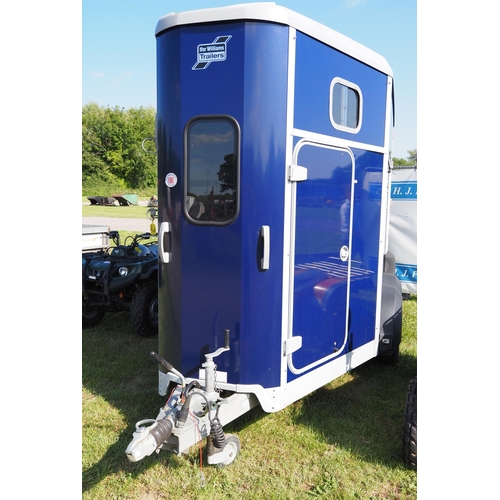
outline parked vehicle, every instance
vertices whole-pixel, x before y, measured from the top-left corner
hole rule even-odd
[[[165,15],[157,23],[157,118],[159,250],[159,308],[158,352],[150,355],[158,367],[158,392],[167,400],[155,418],[139,420],[125,454],[132,463],[163,449],[180,454],[207,437],[207,463],[222,466],[232,464],[240,449],[238,437],[223,432],[223,427],[259,404],[265,412],[277,412],[356,367],[378,356],[396,364],[401,340],[402,308],[401,284],[395,275],[395,256],[388,251],[391,176],[390,143],[394,110],[393,72],[385,59],[371,50],[302,15],[268,1]]]
[[[101,321],[105,314],[110,312],[129,311],[131,324],[136,334],[143,337],[155,335],[158,331],[158,245],[156,241],[143,243],[151,238],[151,233],[136,234],[132,237],[128,237],[122,246],[118,231],[110,231],[109,236],[115,245],[100,251],[89,253],[82,252],[82,328],[94,327]]]

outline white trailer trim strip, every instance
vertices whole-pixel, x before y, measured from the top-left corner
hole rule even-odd
[[[197,10],[178,13],[170,13],[161,18],[157,24],[155,34],[176,26],[183,25],[239,20],[254,20],[277,23],[289,26],[363,62],[385,74],[392,75],[392,70],[384,57],[377,53],[344,35],[315,21],[284,7],[277,5],[273,2],[257,2],[230,6]]]

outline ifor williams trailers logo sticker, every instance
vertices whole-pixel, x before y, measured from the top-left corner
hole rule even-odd
[[[232,37],[231,34],[227,36],[218,36],[211,44],[201,44],[197,46],[197,62],[192,68],[192,70],[198,70],[205,69],[213,62],[221,62],[226,60],[227,56],[227,44]]]

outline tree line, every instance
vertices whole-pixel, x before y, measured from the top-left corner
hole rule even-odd
[[[156,192],[157,176],[157,160],[153,141],[145,143],[145,148],[148,152],[144,151],[142,144],[145,138],[153,138],[155,134],[155,109],[151,107],[144,108],[102,107],[95,103],[91,102],[82,107],[82,181],[83,191],[95,190],[102,186],[113,186],[124,189],[142,189],[153,188]]]
[[[102,107],[95,103],[91,102],[82,107],[82,185],[84,193],[109,195],[109,193],[99,193],[103,186],[107,188],[141,190],[152,188],[156,191],[157,177],[157,159],[154,148],[154,142],[145,143],[145,152],[142,146],[144,139],[155,137],[155,109],[151,107],[145,107],[127,109],[117,106],[113,108]],[[392,158],[393,166],[417,166],[417,150],[408,150],[408,158]]]

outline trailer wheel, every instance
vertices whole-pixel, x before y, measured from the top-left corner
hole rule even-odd
[[[234,435],[230,434],[226,434],[225,437],[226,437],[224,445],[223,450],[227,452],[228,451],[231,457],[216,465],[221,468],[231,465],[235,460],[240,451],[240,442],[238,437]]]
[[[405,407],[403,438],[403,451],[405,464],[412,469],[417,470],[417,377],[414,377],[410,382],[407,393]]]
[[[83,303],[82,305],[82,328],[89,328],[98,325],[103,318],[105,314],[104,312],[93,309],[87,309]]]
[[[140,285],[139,285],[132,299],[130,311],[130,320],[135,333],[139,336],[144,337],[152,336],[158,334],[158,288],[156,280],[152,280]]]

